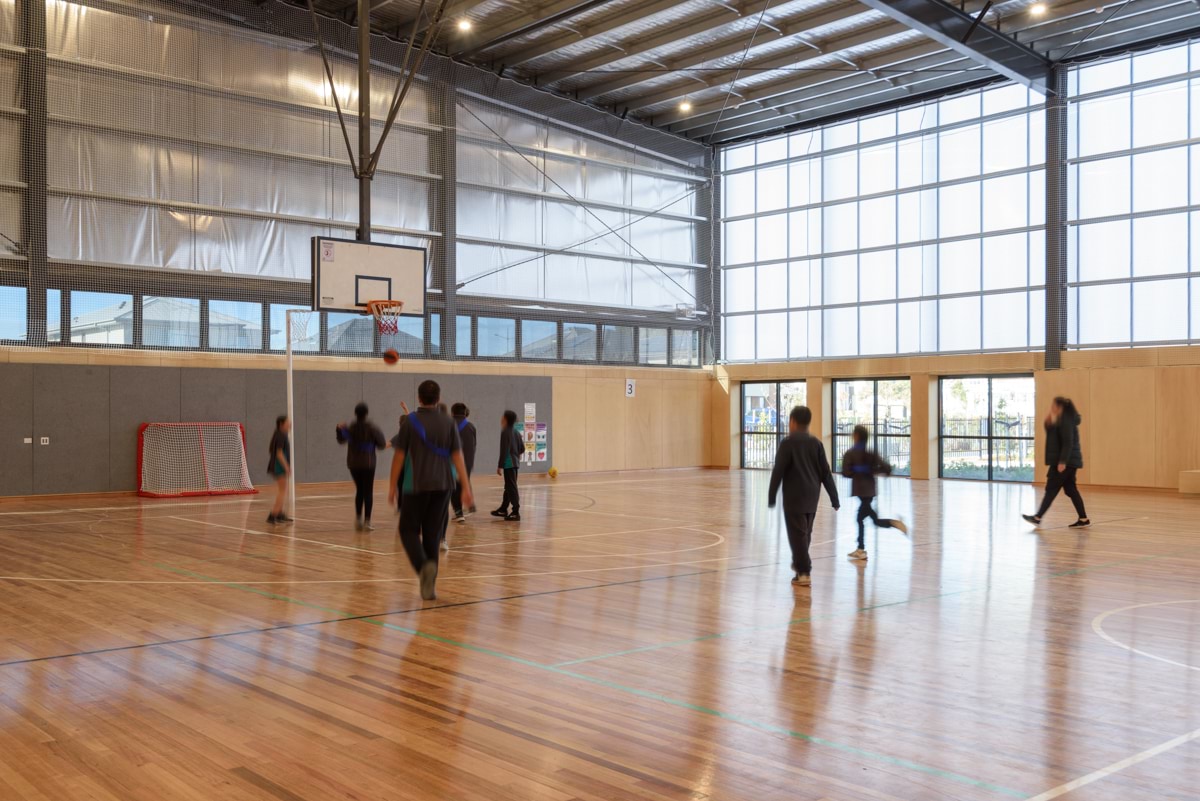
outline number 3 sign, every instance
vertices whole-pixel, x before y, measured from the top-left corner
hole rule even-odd
[[[632,379],[626,379],[625,396],[627,398],[634,398],[636,395],[636,380]]]

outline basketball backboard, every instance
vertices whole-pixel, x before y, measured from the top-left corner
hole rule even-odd
[[[427,253],[425,249],[400,245],[369,243],[323,237],[313,237],[313,270],[312,274],[313,308],[322,311],[366,312],[368,301],[397,300],[404,302],[404,316],[424,316]]]

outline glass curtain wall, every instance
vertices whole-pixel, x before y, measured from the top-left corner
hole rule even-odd
[[[1032,482],[1034,475],[1034,441],[1036,420],[1034,378],[1025,377],[954,377],[940,379],[941,449],[940,475],[944,478]]]
[[[871,434],[870,446],[892,465],[895,475],[909,476],[911,468],[911,383],[909,379],[866,379],[833,382],[833,395],[835,407],[832,462],[835,472],[840,470],[842,455],[852,446],[852,432],[855,426],[864,425]]]
[[[1044,343],[1044,99],[1012,84],[918,104],[873,116],[727,149],[722,152],[724,358],[729,361],[824,358],[940,352],[1036,349]]]
[[[1200,340],[1200,255],[1200,78],[1200,45],[1186,43],[1072,68],[1069,77],[1070,162],[1069,227],[1069,344],[1078,347],[1178,344]]]
[[[774,464],[778,443],[788,432],[788,420],[793,407],[807,404],[807,386],[805,381],[792,382],[744,383],[742,387],[742,466],[746,468],[770,469]]]

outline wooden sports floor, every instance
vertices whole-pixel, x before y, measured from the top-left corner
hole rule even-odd
[[[887,479],[878,507],[912,522],[912,537],[869,530],[870,562],[852,563],[855,502],[818,513],[812,589],[792,587],[780,517],[765,507],[767,475],[758,472],[666,471],[524,481],[524,522],[495,522],[484,513],[453,529],[435,603],[422,603],[385,504],[377,509],[377,532],[354,534],[349,487],[314,487],[300,500],[295,528],[275,531],[263,525],[270,498],[157,501],[120,497],[0,503],[0,798],[45,801],[302,801],[420,799],[551,801],[691,800],[802,801],[1054,799],[1101,801],[1200,798],[1200,543],[1196,502],[1161,493],[1087,491],[1094,529],[1070,532],[1070,505],[1063,499],[1037,533],[1018,518],[1034,507],[1036,491],[1024,486]],[[481,511],[497,503],[500,487],[493,476],[479,481]]]

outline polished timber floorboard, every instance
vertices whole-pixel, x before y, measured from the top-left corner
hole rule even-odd
[[[45,801],[298,801],[416,799],[547,801],[714,799],[718,801],[992,799],[1121,801],[1200,798],[1200,502],[1162,493],[1088,491],[1092,530],[1069,531],[1070,507],[1063,498],[1038,532],[1018,517],[1036,504],[1034,487],[984,483],[883,481],[879,510],[909,519],[913,536],[868,530],[869,563],[852,563],[855,501],[817,515],[813,587],[793,588],[779,513],[765,509],[766,475],[758,472],[664,471],[525,480],[523,523],[494,522],[485,512],[500,494],[494,476],[480,480],[480,514],[451,529],[453,549],[443,560],[438,602],[422,603],[386,505],[377,506],[377,532],[355,534],[348,487],[319,487],[303,492],[295,527],[275,530],[263,524],[269,498],[143,501],[127,497],[0,502],[0,798]]]

